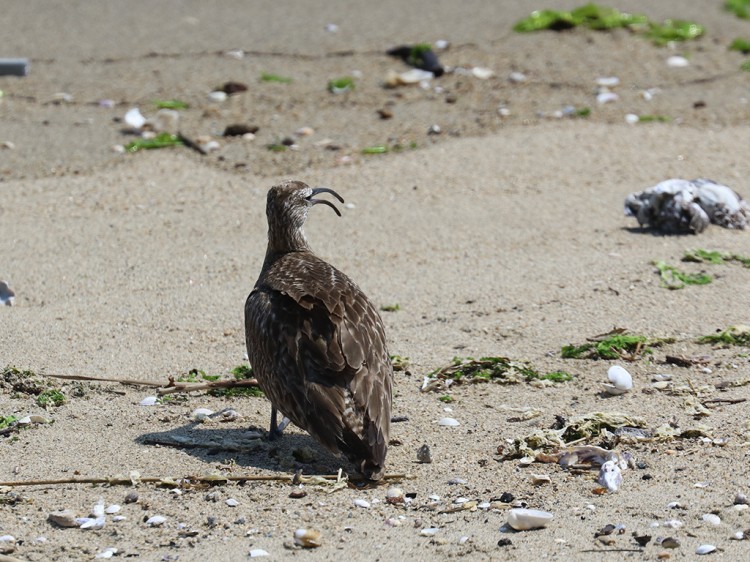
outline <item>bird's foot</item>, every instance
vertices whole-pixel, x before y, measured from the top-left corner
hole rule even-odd
[[[272,422],[269,432],[269,441],[274,441],[282,437],[283,430],[285,429],[290,422],[290,420],[288,417],[284,417],[280,423],[278,424],[275,423],[275,418]]]

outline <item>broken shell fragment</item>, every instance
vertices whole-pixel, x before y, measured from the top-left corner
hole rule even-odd
[[[321,532],[311,529],[299,528],[294,533],[294,541],[296,545],[306,548],[315,548],[321,546]]]
[[[386,499],[387,503],[392,504],[400,504],[404,503],[404,492],[401,488],[397,487],[392,487],[387,490]]]
[[[699,555],[704,555],[709,554],[715,551],[716,551],[716,547],[714,545],[706,544],[702,544],[704,545],[700,545],[696,550],[695,553]]]
[[[214,411],[207,408],[197,408],[191,413],[191,418],[195,420],[200,421],[204,420],[214,414]]]
[[[721,519],[719,516],[712,513],[706,513],[708,514],[704,514],[701,518],[703,521],[713,525],[720,525],[721,523]]]
[[[510,510],[508,516],[508,523],[514,530],[529,530],[543,528],[552,520],[553,514],[548,512],[532,509],[516,508]]]
[[[153,527],[161,526],[162,524],[166,522],[166,517],[158,515],[155,515],[146,520],[146,524]]]
[[[609,492],[613,493],[618,491],[622,483],[622,476],[620,467],[613,461],[609,460],[602,464],[597,480],[599,484],[607,488]]]
[[[127,111],[124,117],[124,122],[130,127],[134,129],[140,130],[144,125],[146,121],[145,117],[140,112],[139,108],[135,107]]]
[[[545,474],[533,474],[530,476],[531,482],[534,486],[539,486],[551,483],[551,477]]]
[[[141,407],[142,406],[152,406],[157,404],[157,397],[155,396],[149,396],[145,398],[140,402]]]

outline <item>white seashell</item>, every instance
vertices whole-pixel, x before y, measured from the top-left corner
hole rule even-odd
[[[447,40],[443,39],[439,39],[434,42],[434,46],[436,49],[443,50],[448,48],[450,44],[451,43]]]
[[[160,526],[166,522],[166,517],[159,515],[155,515],[151,517],[146,521],[146,524],[152,527],[155,527]]]
[[[743,531],[736,531],[730,538],[733,540],[744,540],[745,538],[745,532]]]
[[[111,518],[113,522],[118,522],[123,521],[127,519],[127,517],[122,515],[117,515]]]
[[[313,128],[308,126],[305,126],[300,128],[295,131],[295,135],[298,136],[302,137],[306,136],[310,136],[314,134],[314,130]]]
[[[439,495],[435,494],[432,494],[428,496],[428,500],[429,499],[433,501],[440,501],[441,497]]]
[[[666,62],[669,67],[677,68],[689,66],[689,62],[685,57],[678,55],[673,55],[668,58]]]
[[[460,422],[453,418],[444,417],[446,418],[442,418],[437,422],[441,426],[452,427],[456,427],[460,425]]]
[[[105,510],[104,501],[103,499],[99,499],[97,503],[94,507],[92,513],[95,518],[99,518],[104,516],[105,514]]]
[[[459,538],[458,544],[461,545],[465,544],[470,538],[469,536],[464,535]]]
[[[702,516],[701,519],[706,522],[713,525],[720,525],[721,523],[721,518],[715,514],[711,513],[707,513]]]
[[[628,124],[635,124],[639,122],[640,118],[637,114],[629,113],[625,115],[625,122]]]
[[[440,528],[435,527],[431,527],[429,528],[421,529],[420,534],[424,536],[434,536],[439,532]]]
[[[249,555],[251,558],[254,557],[260,557],[269,556],[268,552],[262,549],[254,549],[250,551]]]
[[[113,557],[118,551],[119,550],[115,547],[109,547],[100,553],[97,553],[95,557],[95,558],[100,559],[108,559]]]
[[[14,536],[10,535],[3,535],[1,536],[0,537],[0,543],[15,543],[16,540]]]
[[[601,467],[598,477],[599,484],[607,488],[608,491],[613,493],[618,491],[622,483],[622,476],[620,467],[615,462],[610,460],[605,462]]]
[[[477,507],[479,509],[485,510],[490,508],[492,504],[490,502],[486,502],[486,501],[478,504]]]
[[[596,98],[597,102],[601,105],[619,100],[619,96],[616,93],[607,91],[605,92],[598,93]]]
[[[494,72],[490,69],[481,67],[473,67],[471,70],[472,75],[477,78],[483,80],[488,79],[494,76]]]
[[[152,406],[157,404],[157,397],[155,396],[149,396],[145,398],[140,402],[141,407],[142,406]]]
[[[620,84],[620,78],[613,76],[611,77],[598,77],[596,80],[596,85],[604,87],[612,87],[616,86]]]
[[[230,498],[225,501],[225,502],[227,506],[232,507],[236,507],[240,504],[239,503],[236,499],[232,498]]]
[[[301,528],[294,531],[294,543],[305,548],[313,548],[321,546],[321,533],[315,530]]]
[[[208,99],[213,102],[220,103],[226,101],[227,97],[228,97],[227,93],[223,91],[217,90],[218,91],[213,91],[208,94]]]
[[[130,127],[134,129],[141,129],[145,125],[146,121],[145,117],[141,113],[138,107],[129,109],[124,116],[124,122]]]
[[[695,552],[696,554],[701,555],[709,554],[715,551],[716,547],[713,545],[707,544],[703,544],[698,547]]]
[[[117,513],[121,510],[121,506],[117,504],[111,504],[105,509],[105,513],[108,514],[113,514]]]
[[[329,23],[325,25],[325,31],[331,33],[335,33],[339,30],[339,26],[333,23]]]
[[[94,518],[87,517],[83,518],[77,518],[75,523],[78,523],[80,529],[88,530],[89,529],[94,530],[98,530],[103,528],[106,522],[105,517],[100,517]]]
[[[510,510],[508,516],[508,523],[514,530],[528,530],[542,528],[546,526],[553,518],[553,514],[548,512],[532,509],[516,508]]]
[[[511,72],[508,77],[509,81],[514,83],[518,83],[525,82],[527,79],[526,75],[520,72]]]
[[[214,411],[207,408],[196,408],[191,414],[191,418],[197,420],[204,420],[210,416],[214,414]]]
[[[401,84],[407,85],[410,84],[417,84],[425,80],[430,80],[435,77],[433,73],[422,69],[414,68],[407,71],[398,74],[398,78]]]
[[[369,501],[362,499],[358,498],[353,500],[353,502],[355,506],[367,509],[371,507],[371,505]]]
[[[680,521],[675,519],[670,519],[672,520],[668,520],[664,521],[663,525],[666,527],[674,529],[679,529],[683,527],[684,523]]]
[[[387,503],[393,504],[404,503],[404,492],[401,488],[397,487],[392,487],[387,490],[386,499]]]
[[[632,377],[628,371],[619,365],[613,365],[608,370],[608,378],[615,388],[622,390],[630,390],[633,386]]]

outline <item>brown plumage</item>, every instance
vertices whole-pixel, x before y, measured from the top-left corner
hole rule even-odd
[[[344,202],[337,193],[327,188],[311,188],[300,181],[288,181],[270,189],[267,196],[268,246],[261,273],[245,304],[245,327],[249,360],[260,385],[272,404],[271,433],[276,433],[276,409],[280,411],[296,425],[307,431],[331,452],[346,455],[367,478],[377,481],[383,477],[389,436],[393,374],[392,366],[387,350],[383,323],[376,309],[358,286],[343,273],[313,254],[302,231],[310,207],[318,203],[330,206],[340,215],[334,203],[314,197],[327,192]]]

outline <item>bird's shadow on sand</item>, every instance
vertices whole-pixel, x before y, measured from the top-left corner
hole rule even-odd
[[[645,235],[650,235],[656,237],[690,237],[695,236],[695,233],[687,232],[666,232],[655,228],[638,226],[628,226],[620,228],[624,231],[632,234]]]
[[[180,427],[175,427],[166,431],[146,433],[136,438],[135,442],[142,446],[160,446],[173,447],[199,459],[208,465],[232,462],[239,467],[292,474],[299,470],[304,474],[334,474],[341,468],[351,474],[356,473],[352,465],[344,458],[338,458],[318,444],[310,435],[287,431],[279,438],[269,442],[267,431],[256,427],[240,428],[224,428],[212,423],[204,423],[197,421],[192,421]]]

